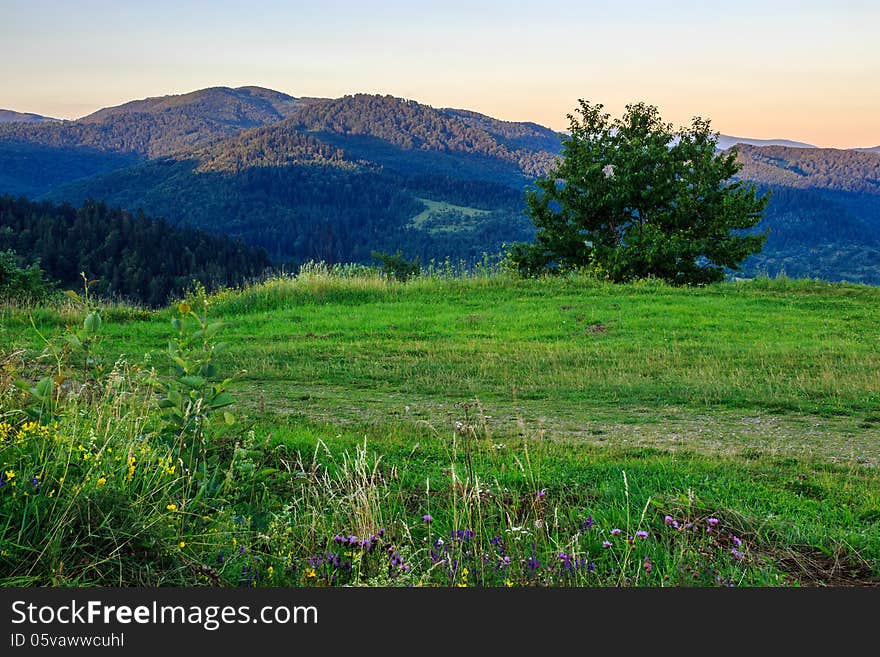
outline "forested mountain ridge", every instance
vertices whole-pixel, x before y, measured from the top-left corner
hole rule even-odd
[[[768,184],[808,189],[822,188],[832,190],[880,195],[880,154],[838,149],[809,149],[778,146],[758,147],[740,144],[738,160],[744,165],[739,174],[740,178]]]
[[[12,123],[0,125],[0,141],[63,148],[87,147],[99,151],[133,154],[145,158],[167,155],[221,137],[236,134],[244,129],[280,121],[298,105],[296,99],[285,94],[255,87],[230,88],[216,87],[176,96],[170,96],[133,101],[120,106],[103,109],[75,121],[31,124]]]

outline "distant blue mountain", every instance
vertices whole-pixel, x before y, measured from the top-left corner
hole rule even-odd
[[[724,135],[720,135],[718,141],[718,149],[725,150],[737,144],[743,144],[762,147],[765,146],[783,146],[793,148],[816,148],[816,146],[806,143],[782,139],[756,139]]]
[[[7,123],[33,123],[56,122],[60,120],[58,119],[47,117],[32,113],[27,113],[17,112],[12,110],[0,109],[0,124]]]

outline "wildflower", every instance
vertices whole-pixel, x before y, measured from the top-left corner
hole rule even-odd
[[[182,540],[179,543],[179,547],[180,549],[184,549],[186,546],[186,542]]]
[[[667,514],[664,518],[664,523],[667,525],[671,525],[675,522],[672,516],[668,515]]]
[[[1,470],[0,472],[0,488],[4,487],[7,483],[5,475]]]
[[[610,533],[612,534],[610,535],[616,536],[620,535],[622,532],[622,530],[618,528],[613,528]]]
[[[646,573],[650,574],[651,573],[653,569],[653,565],[650,561],[648,557],[646,556],[643,561],[643,567]]]
[[[30,482],[37,492],[39,492],[40,488],[40,486],[39,481],[37,476],[33,476],[30,480]]]
[[[736,549],[738,548],[732,548],[731,550],[731,554],[738,560],[739,560],[743,558],[743,554]]]
[[[541,565],[539,561],[534,554],[529,557],[527,562],[527,566],[529,570],[534,571],[539,569]]]
[[[305,576],[308,578],[314,578],[316,577],[316,573],[314,568],[312,567],[307,567],[305,571]]]
[[[431,515],[427,514],[426,514],[422,516],[422,520],[427,524],[428,524],[432,523],[433,519]]]
[[[593,527],[595,523],[594,522],[592,515],[590,515],[583,521],[582,525],[582,529],[586,531],[587,530]]]
[[[546,489],[542,489],[538,492],[537,496],[539,500],[543,500],[545,498],[546,494]]]
[[[268,574],[271,578],[272,574],[273,576],[274,570],[273,566],[269,565],[267,569]]]
[[[504,586],[508,588],[512,587],[514,586],[513,582],[509,579],[506,579],[504,583]]]
[[[96,484],[99,487],[105,485],[107,481],[105,477],[102,476],[97,479]]]
[[[613,544],[609,541],[605,540],[602,544],[602,547],[606,549],[611,548]]]
[[[7,481],[11,481],[12,480],[16,477],[16,473],[12,470],[6,470],[5,473]]]
[[[709,517],[706,521],[708,525],[712,527],[716,526],[719,522],[718,518],[713,517]]]
[[[738,537],[732,534],[731,538],[732,542],[737,546],[735,547],[740,547],[742,544],[742,540]]]
[[[636,532],[635,536],[640,539],[644,539],[648,538],[648,532],[643,530],[640,530]]]

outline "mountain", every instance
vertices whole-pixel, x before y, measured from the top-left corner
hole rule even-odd
[[[282,93],[256,87],[227,88],[216,87],[181,95],[144,99],[101,110],[75,121],[43,123],[0,123],[0,191],[40,195],[64,183],[128,166],[137,161],[166,155],[238,133],[245,129],[280,121],[297,107],[298,100]]]
[[[180,95],[144,99],[101,110],[77,120],[44,124],[5,124],[0,127],[0,140],[57,147],[88,147],[101,151],[135,154],[142,157],[158,157],[221,137],[235,134],[244,129],[275,122],[285,117],[297,106],[297,100],[285,94],[256,87],[229,88],[215,87]]]
[[[813,149],[817,146],[801,142],[782,139],[756,139],[737,137],[726,135],[719,135],[718,142],[718,149],[725,150],[735,145],[741,144],[761,147],[764,146],[781,146],[793,148],[802,148]]]
[[[463,110],[443,110],[388,96],[358,94],[338,99],[313,99],[297,104],[286,119],[126,167],[56,187],[46,198],[79,202],[98,197],[113,205],[143,209],[176,223],[217,230],[266,248],[276,260],[369,260],[372,250],[401,248],[422,258],[479,258],[484,251],[497,252],[505,241],[530,238],[533,229],[522,211],[522,189],[536,174],[550,170],[561,144],[559,134],[536,125],[504,122]]]
[[[875,146],[877,147],[866,148],[862,148],[852,149],[859,152],[861,152],[880,153],[880,146]]]
[[[770,228],[769,238],[762,253],[746,261],[746,270],[752,273],[762,271],[774,274],[784,271],[789,275],[806,276],[880,284],[880,154],[838,149],[807,149],[776,146],[766,147],[740,146],[738,159],[744,165],[738,176],[755,182],[772,193],[771,201],[759,228]]]
[[[0,124],[13,123],[34,123],[55,122],[59,120],[31,113],[23,113],[10,110],[0,109]]]
[[[167,218],[169,222],[226,234],[266,249],[275,262],[332,261],[369,261],[373,250],[403,251],[409,257],[477,260],[483,252],[497,253],[504,243],[531,239],[534,230],[523,209],[522,191],[536,177],[550,172],[561,150],[561,134],[533,123],[506,122],[468,110],[434,107],[386,95],[357,94],[334,99],[298,98],[254,86],[235,89],[219,87],[177,96],[144,99],[100,111],[77,121],[60,124],[0,126],[0,190],[80,204],[90,199]],[[746,273],[766,272],[880,283],[877,236],[880,232],[880,154],[817,148],[799,142],[751,140],[725,136],[722,145],[738,142],[743,177],[774,193],[761,227],[771,230],[764,252],[746,262]]]

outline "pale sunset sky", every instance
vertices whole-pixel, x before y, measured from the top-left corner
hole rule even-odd
[[[209,86],[260,85],[298,96],[335,97],[355,92],[386,93],[438,106],[468,108],[507,120],[530,120],[562,130],[579,97],[604,104],[614,114],[628,102],[642,100],[659,106],[665,119],[681,125],[697,114],[712,119],[715,130],[741,137],[794,139],[832,148],[880,145],[880,0],[738,0],[734,2],[627,0],[534,1],[530,0],[421,2],[417,0],[376,2],[346,0],[268,1],[0,0],[0,108],[72,119],[131,99],[186,92]]]

